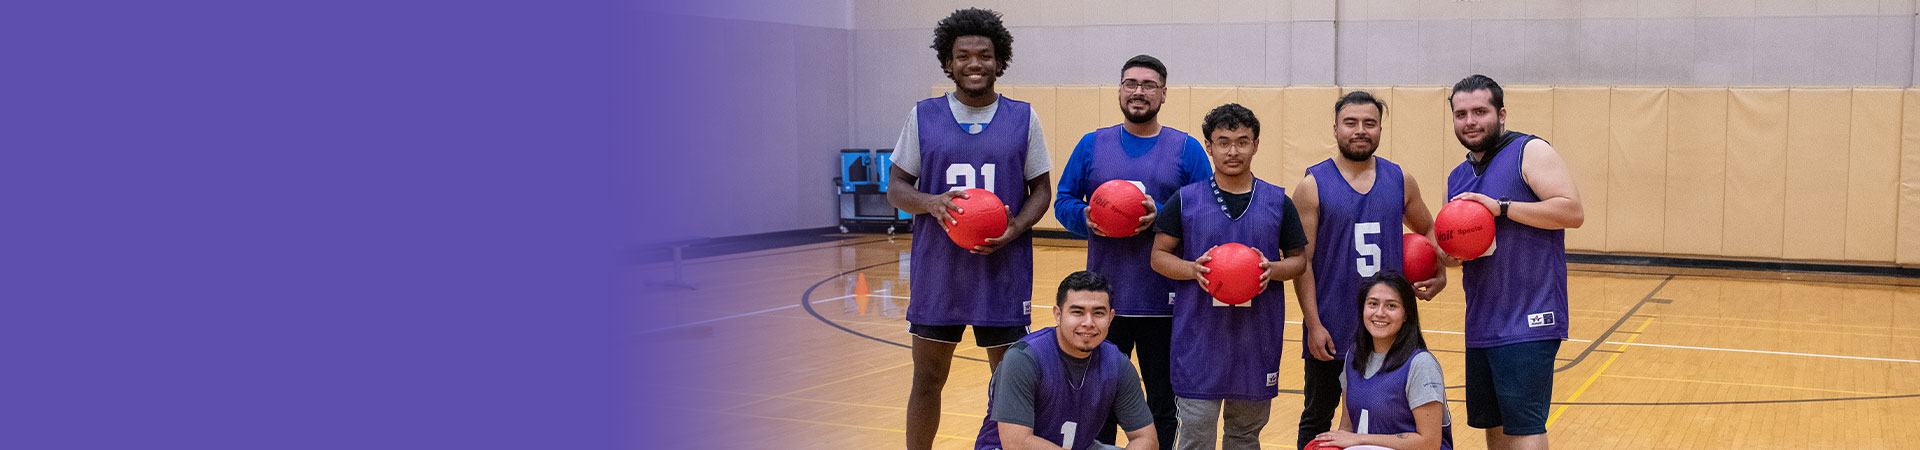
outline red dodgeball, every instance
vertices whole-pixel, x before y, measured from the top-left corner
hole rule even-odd
[[[1406,233],[1403,236],[1403,271],[1410,280],[1416,282],[1432,279],[1436,272],[1437,261],[1435,252],[1430,241],[1420,234]]]
[[[1470,260],[1484,255],[1494,242],[1495,224],[1493,215],[1485,206],[1475,201],[1463,199],[1453,201],[1444,206],[1437,215],[1435,221],[1435,237],[1442,250],[1457,259]]]
[[[1228,243],[1214,248],[1208,254],[1212,259],[1204,266],[1210,270],[1203,275],[1209,280],[1208,289],[1215,299],[1227,304],[1235,305],[1247,302],[1260,293],[1261,289],[1260,283],[1265,271],[1259,267],[1262,257],[1254,249],[1238,243]]]
[[[1125,180],[1111,180],[1098,187],[1092,194],[1088,214],[1089,219],[1104,233],[1110,237],[1127,237],[1135,235],[1140,219],[1146,215],[1146,207],[1141,203],[1147,200],[1147,196],[1134,184]]]
[[[1343,450],[1343,448],[1330,445],[1325,440],[1316,440],[1311,442],[1301,450]]]
[[[985,245],[987,239],[998,237],[1006,233],[1008,215],[1006,207],[995,194],[987,190],[975,188],[964,190],[969,198],[954,198],[952,203],[963,212],[949,211],[950,216],[957,222],[949,225],[947,232],[950,238],[961,247],[970,250],[978,246]]]

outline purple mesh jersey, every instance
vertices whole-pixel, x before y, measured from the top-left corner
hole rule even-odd
[[[1402,223],[1404,215],[1404,179],[1399,166],[1383,158],[1375,158],[1375,181],[1367,194],[1359,194],[1343,177],[1331,158],[1313,166],[1306,172],[1315,178],[1318,203],[1318,225],[1314,239],[1315,246],[1312,263],[1318,315],[1339,353],[1344,354],[1353,346],[1359,311],[1357,291],[1361,281],[1384,270],[1402,271]],[[1310,351],[1303,346],[1302,358],[1311,358]]]
[[[1467,304],[1465,316],[1466,345],[1471,348],[1486,348],[1515,343],[1568,337],[1568,302],[1564,231],[1542,229],[1515,222],[1504,216],[1495,219],[1494,254],[1464,262],[1463,268],[1463,289]],[[1513,202],[1534,202],[1539,200],[1523,178],[1521,172],[1525,144],[1536,137],[1514,132],[1518,136],[1496,153],[1483,174],[1477,176],[1470,162],[1463,162],[1453,170],[1448,180],[1448,199],[1463,192],[1476,192],[1495,199],[1506,198]]]
[[[1172,387],[1177,397],[1204,400],[1229,399],[1259,401],[1277,397],[1277,379],[1282,351],[1286,302],[1281,281],[1269,282],[1266,290],[1241,306],[1219,303],[1201,289],[1196,281],[1178,281],[1172,341]],[[1278,258],[1286,190],[1256,179],[1249,205],[1241,216],[1232,220],[1218,201],[1211,182],[1194,183],[1179,190],[1183,231],[1179,256],[1191,262],[1216,245],[1238,243],[1259,250],[1270,259]]]
[[[1028,326],[1033,282],[1033,265],[1031,231],[991,254],[978,256],[955,244],[928,213],[914,216],[911,273],[911,291],[907,319],[912,324],[927,325]],[[920,101],[916,107],[922,164],[917,186],[922,193],[938,194],[957,189],[980,188],[992,191],[1014,212],[1020,211],[1027,198],[1025,174],[1031,109],[1027,103],[1001,97],[993,120],[979,134],[969,134],[958,125],[944,96]]]
[[[1350,359],[1343,365],[1348,385],[1345,394],[1347,413],[1356,433],[1375,434],[1417,433],[1418,429],[1406,393],[1411,361],[1390,372],[1378,372],[1370,379],[1361,377],[1363,372],[1353,369]],[[1443,424],[1441,449],[1451,450],[1453,446],[1450,424]],[[1413,357],[1426,352],[1426,350],[1417,350]],[[1349,359],[1356,356],[1349,354]]]
[[[1116,314],[1131,316],[1168,316],[1173,314],[1171,302],[1174,282],[1152,270],[1150,263],[1154,234],[1149,230],[1131,237],[1115,238],[1089,235],[1087,269],[1107,277],[1113,284],[1113,303]],[[1158,202],[1164,202],[1181,187],[1181,155],[1190,137],[1185,133],[1170,127],[1162,127],[1155,146],[1144,155],[1130,157],[1122,147],[1121,140],[1124,129],[1117,125],[1095,131],[1086,185],[1097,187],[1111,180],[1124,180],[1137,182],[1144,187],[1144,192]]]
[[[1127,355],[1120,353],[1112,343],[1102,341],[1091,355],[1087,370],[1077,389],[1061,357],[1053,326],[1026,335],[1008,350],[1026,352],[1035,365],[1039,381],[1036,385],[1034,434],[1068,450],[1082,450],[1090,447],[1113,409],[1123,370],[1129,370]],[[976,440],[975,450],[989,450],[1002,448],[996,423],[993,419],[991,393],[988,402],[990,407]]]

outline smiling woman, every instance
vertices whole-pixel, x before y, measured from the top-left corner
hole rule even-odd
[[[1343,390],[1341,426],[1336,430],[1320,434],[1315,440],[1324,445],[1354,449],[1386,448],[1402,450],[1453,449],[1450,415],[1446,410],[1444,377],[1436,358],[1429,353],[1421,330],[1418,309],[1411,283],[1396,272],[1389,271],[1363,281],[1359,293],[1358,329],[1341,378]]]

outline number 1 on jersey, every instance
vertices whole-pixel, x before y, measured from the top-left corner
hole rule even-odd
[[[1075,440],[1077,428],[1077,423],[1070,421],[1066,421],[1062,426],[1063,443],[1061,448],[1072,449]]]

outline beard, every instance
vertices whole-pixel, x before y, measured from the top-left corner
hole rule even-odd
[[[1362,151],[1354,150],[1351,144],[1347,142],[1340,142],[1338,148],[1340,155],[1347,160],[1357,162],[1366,161],[1372,158],[1377,149],[1377,143],[1368,146],[1366,150]]]
[[[1157,105],[1137,115],[1130,109],[1123,105],[1122,110],[1124,116],[1127,121],[1133,124],[1143,124],[1151,121],[1155,119],[1160,109]]]
[[[1480,153],[1485,153],[1493,150],[1498,146],[1505,134],[1504,127],[1500,125],[1496,125],[1493,127],[1487,128],[1484,133],[1480,142],[1470,142],[1461,137],[1457,137],[1461,144],[1471,152]]]

